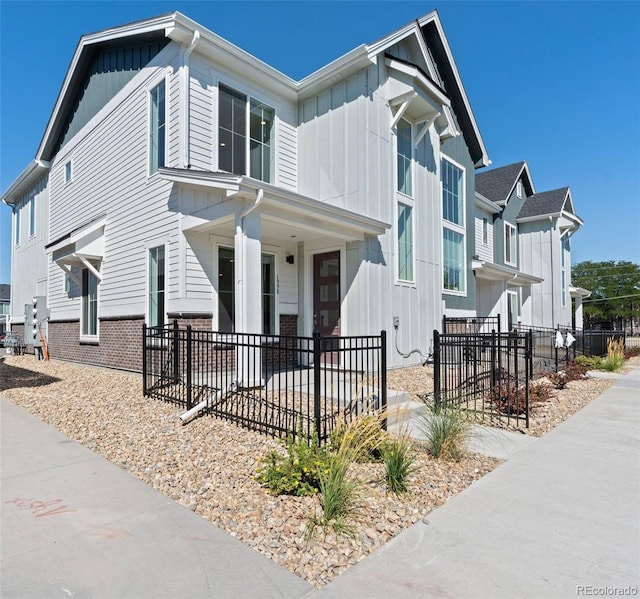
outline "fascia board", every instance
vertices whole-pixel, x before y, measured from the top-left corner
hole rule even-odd
[[[561,215],[560,211],[555,213],[550,213],[530,216],[528,217],[521,217],[516,219],[516,223],[525,223],[539,221],[543,220],[547,220],[550,218],[559,218]]]
[[[455,81],[461,95],[464,105],[469,117],[475,135],[478,141],[482,153],[482,157],[479,164],[476,164],[476,168],[483,166],[487,166],[491,164],[486,148],[465,90],[463,85],[452,53],[439,18],[436,11],[432,12],[418,19],[418,23],[421,28],[430,23],[434,24],[436,28],[448,60],[451,66]]]
[[[497,204],[476,191],[475,194],[475,205],[486,210],[493,214],[497,214],[501,211],[501,207]]]
[[[20,198],[34,184],[49,170],[50,163],[45,161],[32,160],[18,176],[9,187],[1,196],[2,202],[8,205],[14,205]]]

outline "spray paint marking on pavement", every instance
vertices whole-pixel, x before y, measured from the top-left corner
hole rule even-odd
[[[32,512],[36,517],[40,517],[65,513],[76,512],[77,510],[70,508],[65,504],[62,504],[62,499],[54,499],[46,501],[38,500],[31,498],[18,497],[11,500],[4,502],[8,504],[15,504],[18,509]]]

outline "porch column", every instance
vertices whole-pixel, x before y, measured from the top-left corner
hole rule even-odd
[[[235,249],[235,261],[234,268],[236,284],[235,293],[235,329],[237,333],[261,334],[262,330],[261,246],[261,217],[258,213],[245,211],[236,215],[234,243]],[[261,385],[262,376],[259,337],[239,335],[236,363],[237,372],[236,377],[241,387],[253,387]]]
[[[575,300],[575,323],[574,327],[577,329],[583,329],[583,310],[582,299],[583,301],[582,295],[578,295],[574,298]]]

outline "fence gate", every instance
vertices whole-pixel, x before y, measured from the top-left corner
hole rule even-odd
[[[490,333],[453,333],[441,334],[436,330],[434,334],[434,401],[436,409],[442,407],[455,407],[468,411],[479,422],[529,427],[529,384],[532,372],[531,347],[531,334],[514,332],[504,333],[494,331]]]

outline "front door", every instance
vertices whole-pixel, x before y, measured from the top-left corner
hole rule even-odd
[[[340,251],[326,253],[314,255],[313,274],[313,301],[314,317],[313,321],[314,331],[319,331],[323,337],[340,337],[340,304],[341,300],[340,285]],[[336,353],[329,351],[335,347],[329,340],[324,346],[323,359],[330,362],[337,362],[338,357]]]

